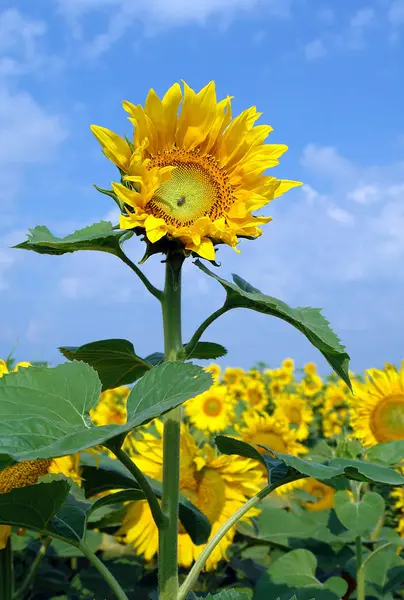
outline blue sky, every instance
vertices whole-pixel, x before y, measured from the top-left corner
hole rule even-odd
[[[104,158],[88,127],[93,122],[123,133],[131,131],[120,101],[143,102],[150,86],[160,93],[180,78],[198,89],[214,78],[219,96],[234,95],[234,113],[255,104],[263,113],[262,122],[273,125],[272,142],[287,143],[290,149],[272,175],[305,181],[304,187],[288,193],[267,207],[274,218],[258,241],[241,243],[241,255],[222,247],[220,273],[227,278],[234,271],[264,291],[294,305],[320,306],[347,346],[355,371],[403,359],[404,235],[404,0],[333,0],[73,0],[0,1],[0,356],[6,356],[14,346],[17,359],[61,362],[57,347],[113,337],[130,338],[140,355],[162,349],[159,307],[125,266],[113,257],[89,252],[55,258],[9,249],[24,238],[26,229],[42,223],[59,235],[105,218],[117,219],[110,201],[93,190],[92,183],[107,187],[116,174]],[[280,321],[245,311],[232,311],[211,327],[206,339],[224,343],[230,351],[223,363],[248,367],[260,359],[274,366],[286,356],[294,356],[298,364],[317,359],[323,372],[328,369],[303,337]],[[222,291],[190,263],[186,266],[184,292],[184,340],[222,300]],[[144,268],[155,283],[161,282],[162,266],[155,257]],[[136,239],[125,246],[132,259],[141,258],[143,247]]]

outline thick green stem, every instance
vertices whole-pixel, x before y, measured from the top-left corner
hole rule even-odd
[[[391,541],[380,546],[367,556],[365,560],[362,561],[362,553],[361,556],[361,563],[358,568],[358,548],[357,551],[357,600],[366,600],[365,591],[366,584],[365,579],[365,567],[374,556],[380,552],[394,545]]]
[[[11,536],[10,536],[7,541],[6,547],[0,551],[0,596],[1,600],[12,600],[14,593],[14,582],[13,559]]]
[[[117,600],[129,600],[127,596],[116,579],[113,575],[96,555],[84,544],[80,544],[79,547],[83,553],[102,576],[116,596]]]
[[[113,451],[115,455],[120,461],[131,473],[144,493],[147,500],[154,520],[158,528],[159,528],[163,525],[165,518],[160,506],[159,502],[150,485],[147,479],[125,451],[121,449],[114,449]]]
[[[179,495],[181,406],[164,415],[163,461],[163,478],[162,509],[165,521],[159,532],[159,553],[158,557],[159,577],[159,600],[177,600],[179,586],[178,579],[178,517]],[[168,255],[166,265],[166,276],[164,294],[162,304],[164,329],[165,361],[171,361],[183,360],[183,349],[181,329],[181,270],[184,258],[180,255]]]
[[[30,589],[35,579],[36,574],[39,566],[47,551],[49,546],[52,541],[52,538],[48,537],[43,542],[36,555],[26,576],[21,585],[14,595],[14,600],[23,600]]]

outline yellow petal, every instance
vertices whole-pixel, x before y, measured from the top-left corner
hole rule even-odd
[[[112,182],[112,186],[113,190],[120,200],[125,203],[134,208],[140,207],[143,208],[143,201],[142,196],[138,191],[128,189],[127,187],[119,183]]]
[[[186,245],[186,249],[193,251],[203,258],[210,260],[215,260],[215,250],[212,241],[208,238],[202,238],[199,244],[194,244],[190,243]]]
[[[100,143],[106,156],[110,160],[124,171],[127,171],[131,155],[131,151],[127,142],[117,134],[106,128],[95,125],[90,126],[92,132]]]
[[[9,371],[5,362],[5,361],[0,359],[0,376],[1,378],[4,374],[8,374],[9,372]]]
[[[150,214],[146,219],[144,224],[146,231],[147,238],[153,243],[157,242],[159,240],[166,235],[167,231],[167,226],[165,221],[161,218],[157,218]]]
[[[12,529],[10,525],[0,525],[0,550],[4,550],[6,548],[7,542],[12,533]]]
[[[295,181],[287,180],[281,180],[279,185],[276,189],[274,193],[274,198],[278,197],[286,192],[290,189],[301,186],[304,183]]]

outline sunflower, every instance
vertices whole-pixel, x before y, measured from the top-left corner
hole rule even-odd
[[[323,437],[329,438],[341,434],[348,421],[348,408],[347,404],[349,399],[348,389],[346,385],[344,389],[340,384],[328,383],[328,384],[325,390],[323,405],[320,410],[322,418]]]
[[[293,372],[295,367],[295,364],[293,359],[291,358],[287,358],[283,360],[282,363],[281,367],[286,370],[289,371]]]
[[[321,377],[315,373],[306,376],[300,383],[300,388],[303,394],[308,397],[312,397],[319,393],[323,388],[323,381]]]
[[[275,407],[274,417],[288,421],[296,433],[296,439],[300,441],[305,440],[309,434],[309,426],[313,421],[314,417],[312,408],[307,403],[305,399],[296,394],[283,393],[274,399]]]
[[[316,479],[310,477],[301,481],[303,482],[302,488],[312,496],[315,498],[315,501],[309,501],[304,503],[304,506],[311,511],[318,511],[333,508],[334,504],[335,489]]]
[[[265,384],[261,380],[253,378],[246,380],[244,389],[242,394],[241,399],[245,401],[248,409],[260,411],[264,409],[267,405],[268,401],[268,397]]]
[[[353,388],[354,394],[350,402],[350,423],[356,437],[367,447],[383,442],[404,439],[404,360],[399,370],[388,364],[385,370],[371,369],[365,372],[365,382],[353,381]]]
[[[249,444],[258,445],[257,450],[262,454],[267,453],[266,449],[259,447],[262,445],[276,452],[284,454],[300,455],[307,452],[307,448],[297,441],[296,431],[290,429],[288,420],[285,418],[279,418],[274,415],[262,414],[254,413],[247,411],[243,415],[243,424],[237,427],[237,432],[241,439]]]
[[[211,538],[233,513],[240,508],[248,498],[256,494],[260,490],[261,472],[257,467],[255,461],[238,457],[224,455],[216,457],[211,446],[205,445],[201,450],[196,444],[187,427],[183,424],[181,435],[180,491],[186,497],[206,515],[212,525]],[[143,555],[148,562],[156,555],[158,548],[158,534],[147,502],[141,501],[129,505],[118,535],[124,536],[125,541],[133,545],[138,553]],[[158,420],[153,423],[157,431],[157,435],[150,434],[146,427],[141,440],[135,441],[136,453],[132,457],[142,472],[154,479],[161,481],[163,456],[162,439],[163,424]],[[206,546],[196,546],[180,524],[179,537],[179,564],[188,568]],[[235,531],[234,526],[216,547],[206,563],[206,570],[214,570],[220,561],[227,558],[227,552],[234,539]],[[259,511],[250,511],[249,517],[256,515]]]
[[[120,228],[125,229],[142,228],[152,244],[165,236],[179,240],[187,250],[210,260],[215,258],[214,244],[221,242],[236,248],[240,237],[256,238],[261,235],[260,226],[270,221],[270,217],[252,216],[254,212],[299,183],[262,175],[267,169],[279,164],[279,157],[288,149],[284,144],[271,145],[263,143],[273,128],[267,125],[254,126],[261,114],[253,106],[232,120],[230,96],[217,103],[214,81],[197,93],[184,82],[184,93],[178,83],[174,84],[161,99],[152,88],[149,92],[144,107],[125,101],[122,106],[129,114],[129,120],[134,126],[133,140],[124,139],[106,128],[91,125],[92,131],[100,143],[105,154],[120,170],[122,182],[111,184],[121,207]]]
[[[81,480],[79,476],[78,469],[79,455],[75,455],[54,459],[43,459],[23,461],[6,468],[0,472],[0,495],[7,493],[15,489],[24,487],[36,484],[42,476],[52,473],[60,473],[65,475],[80,485]],[[0,525],[0,550],[4,549],[11,534],[12,530],[11,525]]]
[[[215,384],[218,384],[220,380],[221,373],[221,369],[220,365],[213,363],[203,369],[207,372],[211,374]]]
[[[240,368],[227,367],[224,372],[223,376],[223,380],[225,384],[226,384],[230,387],[237,387],[243,383],[246,376],[244,369]]]
[[[10,373],[9,369],[6,362],[4,360],[0,359],[0,377],[3,377],[2,376]],[[15,365],[15,366],[12,371],[13,372],[17,372],[19,368],[27,367],[31,366],[31,363],[27,362],[20,362]]]
[[[315,363],[311,362],[305,364],[303,369],[306,374],[311,376],[317,374],[317,367]]]
[[[404,488],[396,488],[391,492],[391,496],[394,500],[394,507],[397,512],[398,523],[396,528],[401,537],[404,537]]]
[[[90,410],[90,415],[92,420],[96,425],[119,424],[125,424],[127,419],[126,404],[131,388],[124,386],[112,389],[102,392],[98,403],[95,408]]]
[[[230,396],[226,387],[221,385],[213,385],[210,389],[185,403],[185,411],[191,422],[197,429],[207,432],[219,432],[224,430],[231,425],[234,415],[234,410],[232,402],[232,397]]]

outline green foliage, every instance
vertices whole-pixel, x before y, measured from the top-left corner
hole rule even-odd
[[[358,501],[353,500],[347,491],[339,491],[335,493],[334,501],[336,514],[343,525],[354,535],[360,535],[372,529],[377,521],[384,514],[385,506],[385,502],[382,496],[375,492],[368,492],[364,494],[362,498]]]
[[[244,442],[225,436],[216,436],[216,445],[222,453],[230,455],[234,454],[258,460],[267,467],[269,475],[269,482],[279,484],[303,477],[310,477],[322,481],[331,481],[335,478],[343,476],[349,479],[397,486],[404,484],[404,477],[399,473],[388,467],[364,461],[351,459],[333,458],[323,463],[299,458],[295,456],[279,453],[267,448],[268,454],[261,455],[254,447]],[[272,469],[283,475],[273,481]],[[289,469],[282,468],[282,463]],[[274,462],[274,455],[278,460]]]
[[[130,384],[138,380],[146,372],[151,369],[152,364],[136,355],[133,344],[127,340],[121,339],[109,339],[89,343],[78,347],[64,347],[58,348],[67,359],[72,360],[83,361],[91,366],[96,370],[101,381],[103,390],[115,388],[124,385]]]
[[[250,596],[247,592],[239,591],[235,589],[224,589],[218,593],[213,595],[209,594],[205,596],[206,600],[249,600]]]
[[[399,464],[404,461],[404,440],[393,440],[395,441],[386,442],[378,444],[372,447],[367,450],[367,458],[372,461],[379,462],[390,465],[394,465]]]
[[[93,250],[106,252],[115,254],[118,250],[123,241],[127,240],[133,235],[133,231],[122,231],[113,227],[111,222],[102,221],[88,226],[62,238],[55,237],[46,226],[38,226],[33,229],[30,229],[27,235],[27,240],[15,246],[15,248],[30,250],[41,254],[60,255],[81,250]]]
[[[167,363],[151,368],[135,386],[128,397],[127,406],[128,419],[125,425],[116,424],[95,427],[90,420],[89,411],[97,405],[101,391],[101,384],[97,374],[90,366],[82,362],[73,362],[60,365],[54,368],[30,367],[0,378],[0,403],[3,419],[0,423],[1,451],[16,460],[23,460],[61,456],[78,452],[109,440],[149,421],[208,389],[212,381],[212,377],[194,364]],[[21,420],[21,405],[24,406],[24,420]]]
[[[227,354],[226,348],[220,344],[211,342],[198,342],[193,349],[188,355],[186,352],[186,344],[185,347],[186,359],[212,360],[222,357]]]
[[[340,341],[319,309],[308,307],[291,308],[285,303],[275,298],[263,294],[237,275],[233,275],[234,284],[219,277],[198,260],[194,263],[205,273],[219,282],[227,292],[226,305],[230,308],[246,308],[279,318],[287,322],[303,333],[306,337],[322,354],[337,374],[351,387],[349,376],[349,357]]]

